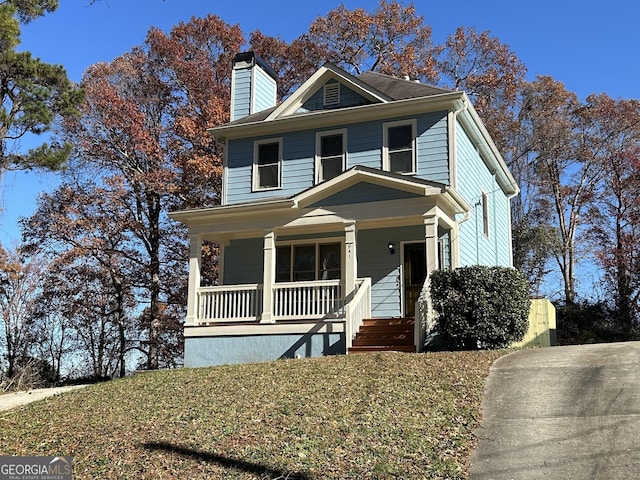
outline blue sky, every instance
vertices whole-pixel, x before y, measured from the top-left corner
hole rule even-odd
[[[640,8],[635,0],[610,0],[606,2],[591,0],[533,0],[525,1],[503,0],[460,0],[453,2],[438,0],[415,0],[415,4],[419,13],[432,28],[435,43],[440,43],[460,25],[473,26],[479,31],[488,30],[502,42],[508,44],[528,68],[530,80],[537,75],[549,75],[563,82],[583,100],[589,93],[606,93],[615,98],[640,98],[640,43],[637,24]],[[312,21],[342,3],[349,9],[361,7],[372,12],[378,4],[378,0],[344,1],[315,0],[311,2],[304,1],[142,0],[98,0],[91,6],[89,0],[61,0],[58,10],[23,27],[21,49],[28,50],[44,61],[64,65],[71,79],[78,82],[87,67],[97,62],[109,61],[143,42],[149,27],[154,26],[166,31],[179,22],[211,13],[219,16],[228,23],[240,25],[247,36],[255,29],[290,41],[306,31]],[[37,173],[8,173],[3,176],[0,192],[0,243],[9,247],[19,239],[18,218],[32,214],[38,193],[56,188],[57,175]]]

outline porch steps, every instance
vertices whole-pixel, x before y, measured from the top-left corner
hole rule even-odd
[[[365,319],[362,326],[353,341],[352,346],[349,350],[349,353],[358,353],[388,351],[415,352],[414,337],[414,326],[415,320],[412,318],[393,318],[389,319]]]

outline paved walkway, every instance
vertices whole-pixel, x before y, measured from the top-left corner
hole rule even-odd
[[[25,391],[8,393],[0,395],[0,411],[8,410],[12,408],[30,403],[34,401],[75,389],[84,387],[87,385],[76,385],[72,386],[56,387],[52,388],[36,389]]]
[[[488,377],[483,404],[483,421],[478,431],[479,445],[472,458],[471,480],[502,480],[579,479],[626,480],[640,477],[640,342],[543,348],[520,351],[501,358],[494,364]]]

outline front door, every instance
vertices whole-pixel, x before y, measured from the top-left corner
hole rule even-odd
[[[427,273],[426,268],[426,250],[424,242],[419,243],[405,243],[403,247],[403,281],[404,285],[403,306],[403,312],[405,317],[415,317],[415,305],[418,299],[426,278]]]

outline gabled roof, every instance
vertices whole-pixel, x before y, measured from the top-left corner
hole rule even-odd
[[[396,101],[429,97],[438,97],[448,94],[461,94],[461,92],[428,85],[375,72],[367,72],[358,76],[354,76],[332,63],[327,62],[306,81],[289,97],[277,106],[233,121],[210,130],[215,134],[219,131],[247,124],[282,119],[296,113],[300,106],[330,80],[337,81],[369,100],[373,104],[388,104]],[[310,112],[316,114],[328,111]]]
[[[357,165],[330,180],[321,183],[299,193],[292,197],[297,206],[303,208],[319,201],[360,182],[366,182],[399,190],[421,196],[439,195],[447,189],[446,185],[436,182],[372,168],[361,165]]]
[[[331,63],[327,62],[308,79],[290,96],[284,101],[273,111],[269,115],[266,120],[272,120],[295,113],[302,104],[312,96],[320,88],[330,80],[335,80],[347,86],[373,103],[385,103],[393,99],[383,94],[360,80],[359,78],[352,75],[342,69]]]

